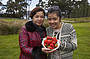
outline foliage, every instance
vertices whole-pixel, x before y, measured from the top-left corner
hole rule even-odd
[[[1,1],[0,2],[0,6],[3,5]]]
[[[26,13],[27,3],[23,0],[15,0],[15,3],[13,0],[9,0],[7,3],[7,11],[6,9],[7,15],[8,17],[12,17],[17,18],[23,17]],[[8,16],[8,15],[9,15],[10,16]]]
[[[81,18],[63,18],[62,20],[63,22],[74,23],[81,23],[90,22],[90,17],[85,17]]]
[[[71,18],[69,17],[73,18],[75,18],[79,17],[77,18],[82,17],[86,17],[90,16],[90,6],[88,2],[88,0],[74,1],[76,0],[71,1],[73,0],[48,0],[48,2],[42,1],[39,2],[37,6],[41,6],[45,8],[46,9],[51,6],[55,5],[59,6],[62,12],[62,14],[64,17]]]
[[[43,26],[44,25],[46,27],[48,27],[49,26],[47,18],[46,20],[45,18]]]
[[[0,20],[0,35],[15,34],[17,34],[22,26],[26,21],[21,20],[17,20],[11,21]]]
[[[4,34],[2,35],[9,34],[14,34],[18,33],[19,30],[22,26],[23,25],[27,22],[27,20],[23,20],[15,18],[2,18],[4,19],[0,19],[0,34]],[[65,22],[73,23],[73,21],[75,21],[74,24],[75,22],[79,23],[86,22],[90,22],[90,17],[86,17],[84,18],[62,18],[62,21]],[[48,21],[46,18],[44,21],[44,26],[47,27],[49,26]]]
[[[73,21],[90,21],[90,17],[84,17],[80,18],[62,18],[62,20]]]
[[[83,17],[81,18],[62,18],[61,22],[62,20],[62,22],[71,23],[81,23],[90,22],[90,17]],[[48,21],[46,18],[44,21],[44,26],[47,27],[49,26]]]
[[[88,0],[83,1],[85,0],[76,2],[75,7],[73,10],[71,15],[70,16],[74,18],[79,17],[89,17],[90,15],[90,6],[88,2],[86,1]]]

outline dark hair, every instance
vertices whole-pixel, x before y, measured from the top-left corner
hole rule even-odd
[[[58,17],[59,15],[60,19],[62,15],[61,14],[61,8],[60,10],[59,6],[53,6],[49,8],[48,7],[48,11],[47,16],[49,12],[50,13],[56,13]]]
[[[30,14],[31,20],[35,14],[40,11],[43,11],[45,17],[45,13],[44,9],[40,8],[41,7],[37,7],[33,9]]]

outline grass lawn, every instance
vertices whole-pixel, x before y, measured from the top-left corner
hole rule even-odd
[[[21,20],[23,19],[15,18],[1,18],[0,20],[11,22],[9,21],[16,21]]]
[[[64,18],[61,20],[66,20],[77,21],[90,21],[90,17],[82,17],[80,18]]]
[[[78,45],[78,49],[75,51],[74,52],[74,59],[90,59],[90,23],[75,23],[73,24],[76,30],[77,34]]]
[[[74,58],[72,59],[90,59],[90,23],[73,23],[74,28],[76,29],[77,35],[78,45],[78,49],[74,51],[74,57],[73,55]],[[18,38],[18,34],[14,34],[16,35],[4,35],[0,36],[0,59],[18,59],[19,57],[20,50],[19,49]]]
[[[18,41],[18,35],[4,35],[6,36],[2,35],[4,36],[0,36],[0,59],[19,59],[19,47],[18,44],[19,46]]]

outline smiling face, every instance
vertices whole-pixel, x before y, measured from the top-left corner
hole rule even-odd
[[[43,24],[44,20],[44,15],[43,11],[40,11],[38,12],[34,15],[32,20],[34,24],[39,25],[37,26],[41,26]]]
[[[61,26],[60,22],[61,18],[59,16],[58,17],[56,13],[48,13],[48,22],[50,26],[54,29],[59,29]]]

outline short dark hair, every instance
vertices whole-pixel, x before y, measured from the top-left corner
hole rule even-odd
[[[45,13],[44,9],[41,8],[41,7],[37,7],[33,9],[30,14],[31,20],[35,14],[40,11],[43,11],[45,17]]]
[[[61,14],[61,8],[60,10],[59,6],[53,6],[49,8],[48,9],[47,15],[50,13],[56,13],[58,17],[59,15],[60,19],[62,15]]]

